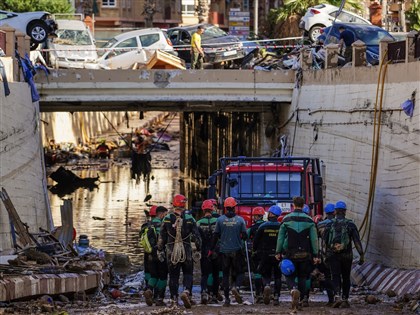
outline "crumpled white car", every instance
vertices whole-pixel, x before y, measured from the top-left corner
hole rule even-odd
[[[28,12],[22,13],[18,13],[7,11],[0,10],[0,28],[5,25],[8,25],[21,32],[26,34],[31,37],[31,49],[36,49],[39,44],[45,42],[50,34],[53,34],[57,28],[57,25],[48,12],[42,11]]]
[[[315,42],[317,38],[321,33],[321,29],[332,25],[333,22],[339,9],[338,7],[328,4],[320,4],[313,7],[309,7],[305,15],[301,19],[299,26],[300,29],[304,29],[308,36],[311,41]],[[356,14],[343,9],[337,17],[336,22],[354,23],[361,24],[371,24],[371,22]]]
[[[82,20],[61,20],[57,19],[58,28],[56,32],[57,37],[48,40],[49,56],[49,63],[54,68],[92,68],[91,63],[95,63],[98,57],[94,39],[89,29]]]
[[[146,28],[120,34],[109,40],[98,52],[100,56],[96,62],[97,66],[102,69],[131,69],[135,63],[141,64],[145,64],[149,61],[153,54],[158,49],[172,54],[177,55],[170,41],[165,32],[158,28]]]

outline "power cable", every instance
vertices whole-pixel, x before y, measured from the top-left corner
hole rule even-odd
[[[380,140],[381,120],[383,104],[383,99],[385,82],[388,64],[391,62],[387,61],[385,64],[385,59],[387,55],[387,50],[381,62],[378,78],[374,116],[374,125],[372,143],[371,168],[371,172],[370,181],[368,202],[366,212],[361,226],[360,227],[359,231],[363,230],[362,237],[363,240],[366,235],[366,250],[369,244],[373,215],[373,209],[375,194],[379,153]],[[379,99],[379,111],[377,107],[378,103]],[[380,88],[380,94],[379,91],[379,86]]]

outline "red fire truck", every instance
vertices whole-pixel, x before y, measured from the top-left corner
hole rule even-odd
[[[294,196],[303,196],[311,211],[311,216],[323,216],[323,205],[324,187],[322,177],[322,167],[319,159],[311,157],[272,157],[268,158],[258,157],[243,157],[224,157],[220,159],[221,168],[209,177],[208,197],[218,200],[219,205],[223,205],[223,201],[228,197],[233,197],[238,201],[237,213],[245,219],[248,227],[252,224],[252,209],[257,206],[263,206],[266,210],[273,205],[279,205],[284,213],[293,211],[292,200]]]

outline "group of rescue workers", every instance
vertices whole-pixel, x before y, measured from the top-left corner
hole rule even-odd
[[[235,212],[237,201],[231,197],[226,198],[223,205],[225,214],[219,215],[216,200],[210,199],[202,202],[203,217],[197,221],[186,208],[187,200],[184,195],[176,195],[173,200],[173,210],[169,211],[164,206],[151,206],[150,213],[151,220],[143,224],[140,233],[141,245],[145,248],[144,264],[146,282],[144,297],[147,305],[163,306],[168,274],[171,304],[178,304],[179,280],[182,268],[184,290],[180,296],[184,306],[188,308],[195,304],[192,295],[194,261],[201,263],[201,304],[224,302],[223,306],[231,306],[231,293],[238,304],[243,302],[240,290],[243,283],[247,265],[254,278],[250,288],[255,288],[256,303],[279,305],[279,300],[283,274],[290,292],[294,312],[308,305],[312,274],[323,275],[318,278],[321,287],[328,293],[328,306],[345,308],[349,307],[350,275],[353,258],[352,242],[360,255],[359,264],[364,264],[364,255],[357,227],[353,222],[345,217],[347,208],[345,202],[339,201],[335,204],[327,204],[324,210],[326,217],[315,223],[310,214],[311,209],[305,204],[303,197],[294,197],[292,211],[282,213],[282,209],[275,204],[266,210],[262,207],[254,207],[253,212],[253,225],[247,230],[245,220]],[[274,290],[270,285],[274,279]],[[195,251],[191,244],[195,242]],[[220,293],[219,288],[224,293],[224,297]]]

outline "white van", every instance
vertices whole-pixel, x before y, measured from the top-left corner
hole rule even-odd
[[[99,67],[105,69],[130,69],[135,63],[144,64],[148,61],[156,50],[162,50],[176,55],[167,34],[159,28],[148,28],[146,29],[136,30],[117,35],[106,43],[101,49],[100,54],[103,54],[98,60]]]
[[[49,40],[48,47],[51,51],[49,53],[49,64],[54,68],[95,68],[96,64],[95,63],[98,57],[94,39],[89,29],[83,21],[77,20],[56,20],[58,27],[56,33],[57,37]]]

